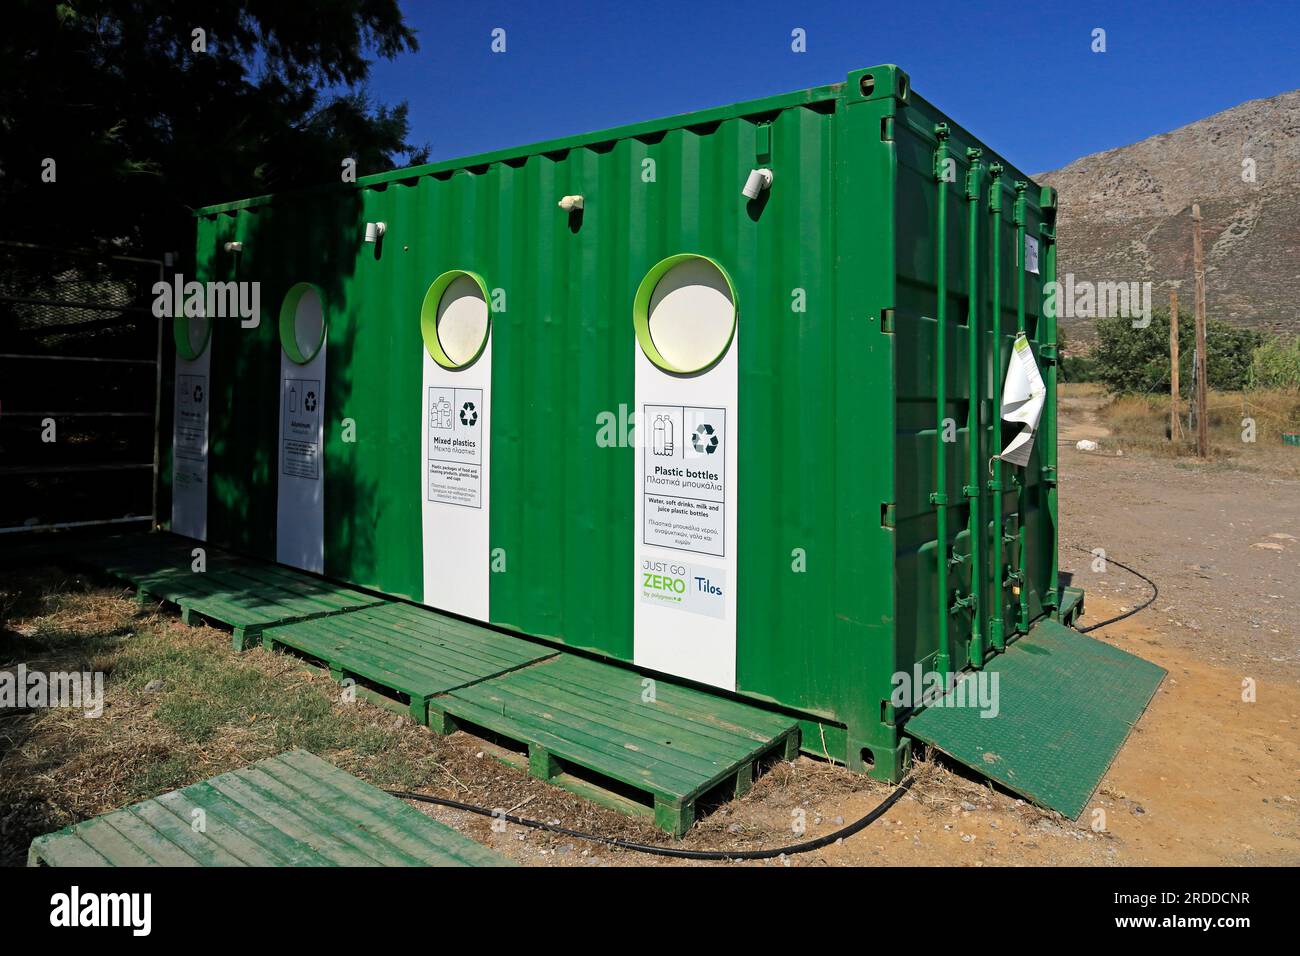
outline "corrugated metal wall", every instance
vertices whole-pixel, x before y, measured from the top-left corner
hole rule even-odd
[[[835,757],[898,746],[887,701],[890,675],[935,651],[934,387],[935,205],[930,129],[939,114],[908,91],[902,71],[875,67],[876,88],[863,93],[857,71],[839,86],[514,153],[371,178],[358,186],[220,207],[200,214],[197,247],[199,277],[260,279],[265,317],[256,331],[218,322],[213,365],[211,538],[262,555],[274,555],[278,343],[275,316],[289,285],[308,280],[323,288],[329,322],[325,473],[326,573],[406,597],[420,598],[420,301],[433,278],[450,269],[474,270],[506,299],[493,318],[491,546],[504,552],[507,571],[491,575],[492,622],[626,660],[632,657],[634,449],[597,446],[598,415],[634,411],[632,300],[639,281],[656,262],[676,252],[697,252],[722,262],[735,283],[740,336],[738,684],[740,691],[848,725],[828,728]],[[965,207],[958,188],[949,192],[949,408],[965,423]],[[1011,215],[1002,226],[1003,315],[1015,321]],[[754,166],[770,164],[777,178],[763,202],[746,203],[739,191]],[[1045,538],[1038,535],[1030,561],[1036,586],[1046,579]],[[579,225],[555,206],[566,193],[587,199]],[[381,248],[360,242],[365,221],[388,223]],[[956,467],[947,490],[960,502],[964,471]],[[220,248],[231,237],[245,242],[238,262]],[[343,418],[355,421],[356,443],[341,440]],[[986,317],[993,309],[985,278],[978,297]],[[795,548],[805,556],[806,571],[794,571]],[[965,428],[953,459],[964,461]],[[984,395],[990,435],[995,408]]]

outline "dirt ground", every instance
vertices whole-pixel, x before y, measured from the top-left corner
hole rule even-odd
[[[1148,593],[1146,584],[1113,565],[1100,575],[1092,570],[1094,548],[1141,571],[1160,585],[1160,599],[1136,620],[1159,631],[1165,645],[1189,651],[1197,660],[1240,670],[1241,676],[1283,678],[1293,683],[1300,674],[1300,482],[1258,465],[1282,454],[1300,459],[1300,448],[1258,449],[1258,460],[1231,464],[1118,453],[1097,417],[1100,394],[1067,395],[1061,400],[1060,499],[1062,504],[1061,567],[1078,575],[1074,583],[1086,588],[1090,610],[1099,596],[1130,607]],[[1100,441],[1098,451],[1082,452],[1073,447],[1081,437]]]
[[[1092,548],[1140,570],[1159,584],[1159,600],[1135,617],[1092,634],[1166,667],[1168,675],[1078,824],[1033,807],[935,755],[918,762],[912,790],[872,827],[821,851],[763,862],[710,864],[772,866],[910,865],[1297,865],[1300,859],[1300,530],[1300,482],[1267,473],[1137,454],[1118,455],[1096,418],[1096,397],[1064,400],[1061,433],[1062,569],[1088,592],[1085,625],[1135,606],[1148,594],[1147,585],[1112,563],[1097,571]],[[209,628],[184,628],[170,615],[137,610],[118,589],[59,579],[35,595],[30,573],[3,597],[3,660],[77,660],[83,654],[108,673],[106,721],[90,721],[62,712],[0,715],[0,859],[15,864],[33,835],[300,745],[379,786],[415,789],[581,830],[662,845],[729,851],[781,846],[829,833],[874,808],[893,788],[807,757],[774,766],[748,795],[709,814],[677,845],[644,822],[593,805],[497,762],[478,739],[460,733],[442,739],[370,703],[340,703],[337,685],[276,654],[228,652],[228,635]],[[681,865],[674,861],[508,824],[501,833],[485,817],[422,805],[425,811],[526,866]],[[1098,452],[1073,448],[1082,436],[1102,440]],[[263,705],[267,686],[283,687],[285,699]]]

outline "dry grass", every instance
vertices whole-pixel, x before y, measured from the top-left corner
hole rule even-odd
[[[103,716],[88,719],[80,709],[0,710],[0,865],[22,864],[33,837],[299,746],[379,787],[422,791],[541,819],[562,821],[566,827],[650,843],[672,842],[648,821],[595,805],[492,759],[492,748],[463,732],[441,739],[404,717],[363,700],[343,701],[336,683],[292,657],[256,650],[239,656],[231,651],[228,634],[208,627],[186,628],[172,615],[138,607],[123,589],[102,586],[54,567],[39,567],[0,578],[0,670],[25,662],[29,670],[102,672],[105,676]],[[491,820],[454,813],[456,826],[488,843]],[[725,814],[711,838],[731,845],[751,843],[759,834],[727,832]],[[528,846],[538,850],[571,842],[565,837],[530,832]],[[759,786],[770,789],[777,783],[764,777]]]
[[[75,708],[47,708],[0,712],[0,864],[23,863],[31,838],[80,820],[212,776],[293,747],[303,747],[379,786],[415,789],[450,786],[452,775],[441,765],[438,741],[405,718],[370,704],[344,702],[334,682],[307,671],[293,658],[258,652],[239,656],[230,652],[228,635],[208,628],[186,628],[173,618],[141,610],[118,589],[93,587],[81,578],[47,570],[9,576],[0,593],[5,669],[21,661],[30,669],[104,673],[104,714],[96,719]]]
[[[1105,395],[1105,387],[1098,383],[1077,383],[1069,382],[1058,385],[1058,395],[1063,398],[1079,398]]]
[[[1256,391],[1252,392],[1211,392],[1208,397],[1210,441],[1213,459],[1233,467],[1300,478],[1300,448],[1283,444],[1282,433],[1300,431],[1300,393],[1283,391]],[[1194,456],[1194,436],[1186,432],[1186,406],[1181,409],[1183,432],[1178,441],[1169,440],[1169,396],[1115,396],[1098,410],[1098,417],[1113,433],[1113,443],[1124,449],[1172,457]],[[1247,441],[1249,421],[1254,422],[1254,441]]]

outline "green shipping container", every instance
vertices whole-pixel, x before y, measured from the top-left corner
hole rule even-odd
[[[260,325],[220,318],[176,321],[173,530],[799,713],[805,750],[895,779],[909,757],[895,675],[978,668],[1042,615],[1058,613],[1056,479],[1056,326],[1042,305],[1055,271],[1055,197],[911,90],[908,75],[892,65],[851,72],[844,83],[527,147],[358,178],[355,183],[211,206],[197,213],[196,280],[260,282]],[[999,420],[1003,383],[1020,329],[1041,372],[1042,420],[1025,468],[995,458],[1019,427]]]

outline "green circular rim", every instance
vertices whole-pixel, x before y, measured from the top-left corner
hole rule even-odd
[[[449,370],[465,369],[473,365],[481,356],[486,348],[491,333],[493,318],[491,300],[485,281],[478,273],[454,268],[439,275],[430,286],[422,302],[420,313],[420,330],[426,349],[433,360],[440,366]],[[475,354],[468,360],[462,363],[455,363],[443,350],[437,334],[437,313],[441,298],[453,281],[463,276],[472,279],[480,289],[488,312],[488,321],[483,338]]]
[[[185,360],[193,361],[201,357],[210,343],[213,329],[213,324],[210,318],[204,317],[206,331],[201,345],[195,348],[189,339],[189,323],[192,317],[179,316],[173,319],[173,335],[178,355]]]
[[[646,357],[657,367],[670,374],[681,376],[697,375],[707,371],[719,362],[727,353],[735,336],[739,312],[735,287],[727,270],[716,260],[710,257],[693,253],[681,253],[666,257],[649,270],[637,289],[633,305],[633,320],[636,337]],[[674,267],[689,260],[702,260],[713,266],[723,277],[727,285],[732,303],[732,324],[729,336],[717,355],[699,368],[691,369],[678,368],[664,358],[655,345],[650,333],[648,309],[654,290],[665,275]]]
[[[307,364],[318,354],[326,338],[329,323],[325,311],[326,299],[320,287],[311,282],[300,282],[290,288],[283,301],[279,314],[279,334],[281,347],[290,360],[299,365]],[[320,338],[308,355],[304,356],[297,346],[295,323],[297,307],[301,299],[308,291],[315,291],[321,303],[322,313],[322,328]]]

